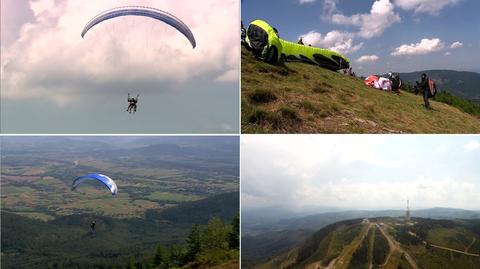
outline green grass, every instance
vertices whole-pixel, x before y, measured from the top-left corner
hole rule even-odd
[[[399,95],[366,87],[361,79],[347,76],[314,66],[301,63],[287,63],[281,66],[274,66],[255,60],[248,51],[242,48],[242,132],[247,133],[476,133],[480,132],[480,118],[466,113],[456,108],[443,103],[431,101],[434,111],[428,111],[423,107],[423,98],[404,91]]]
[[[12,185],[10,186],[6,186],[2,187],[2,195],[7,196],[14,196],[22,194],[29,193],[35,191],[35,189],[25,186],[16,186]]]
[[[468,231],[461,227],[454,228],[439,228],[433,229],[428,232],[427,239],[428,242],[437,245],[463,251],[470,245],[472,241],[475,236],[472,232]]]
[[[44,220],[51,216],[62,216],[81,213],[92,213],[121,218],[142,217],[148,209],[160,209],[184,202],[195,201],[209,196],[209,192],[230,192],[238,189],[238,181],[229,179],[233,176],[222,173],[209,173],[204,175],[193,173],[186,174],[180,169],[169,169],[159,168],[153,165],[141,166],[131,162],[125,165],[116,160],[101,160],[97,162],[92,159],[79,162],[79,166],[88,166],[90,171],[111,171],[119,188],[118,194],[113,198],[104,186],[95,182],[86,182],[73,191],[69,190],[71,181],[79,172],[76,167],[71,167],[70,163],[61,163],[50,167],[42,161],[42,156],[30,156],[24,160],[36,160],[30,164],[26,164],[21,169],[17,166],[5,164],[2,167],[2,177],[1,200],[2,208],[13,212],[17,212],[27,217]],[[42,176],[28,176],[25,180],[23,173],[36,173],[42,171]],[[39,215],[23,212],[33,212],[45,214]],[[5,172],[9,176],[3,177]]]
[[[36,212],[17,212],[17,214],[22,216],[34,219],[36,219],[44,221],[49,221],[54,219],[55,217],[44,213]]]
[[[179,202],[194,201],[203,198],[195,195],[188,195],[177,193],[172,193],[166,192],[156,191],[151,193],[148,197],[149,199],[158,201]]]
[[[419,246],[415,247],[410,247],[406,249],[412,256],[415,260],[417,264],[420,268],[426,268],[447,269],[452,268],[453,263],[456,269],[462,269],[477,268],[480,261],[480,257],[474,257],[456,253],[451,252],[446,250],[442,250],[434,248],[427,248],[424,246]]]

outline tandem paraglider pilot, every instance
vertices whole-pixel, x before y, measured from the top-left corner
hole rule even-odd
[[[132,112],[135,113],[137,109],[137,106],[139,95],[138,93],[136,98],[130,97],[130,93],[128,93],[128,95],[127,100],[129,104],[127,108],[127,112],[132,113]]]

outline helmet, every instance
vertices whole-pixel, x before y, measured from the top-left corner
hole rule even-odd
[[[391,72],[389,72],[388,75],[389,78],[392,78],[393,77],[393,73]]]
[[[422,79],[425,79],[427,77],[426,73],[422,73],[421,76]]]

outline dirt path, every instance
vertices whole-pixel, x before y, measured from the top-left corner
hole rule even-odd
[[[405,251],[400,247],[400,243],[395,240],[378,225],[377,226],[383,235],[384,235],[388,242],[390,246],[391,250],[396,250],[403,254],[404,254],[405,258],[410,265],[412,269],[419,269],[419,268],[413,258]],[[390,252],[388,257],[387,255],[386,263],[387,262],[391,255],[389,255],[393,252]]]
[[[390,258],[395,251],[400,251],[399,248],[391,238],[387,236],[383,229],[382,229],[378,223],[376,225],[377,227],[383,235],[386,238],[389,245],[389,248],[390,250],[384,263],[381,265],[379,266],[381,267],[385,266],[388,262]]]
[[[475,243],[476,239],[476,237],[473,237],[472,242],[465,248],[465,252],[468,252],[471,246]]]
[[[368,226],[362,230],[360,234],[351,244],[346,247],[345,248],[342,252],[335,260],[335,262],[331,262],[328,267],[325,268],[328,269],[341,269],[346,268],[346,267],[349,263],[351,257],[355,251],[360,245],[363,241],[367,235],[369,231],[373,226],[373,223],[371,223],[367,220],[364,224]]]
[[[339,269],[343,268],[347,264],[350,259],[348,257],[352,255],[354,251],[358,248],[368,234],[369,230],[374,225],[367,220],[363,223],[368,226],[363,228],[360,233],[349,245],[345,247],[339,255],[330,261],[328,265],[325,267],[321,265],[321,261],[315,262],[310,264],[305,267],[305,269]]]
[[[480,257],[480,254],[476,254],[462,251],[449,248],[436,245],[432,244],[429,244],[430,246],[441,249],[446,250],[447,250],[458,253],[471,256]]]

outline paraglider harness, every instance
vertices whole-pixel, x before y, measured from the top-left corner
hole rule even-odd
[[[435,97],[436,93],[437,93],[437,89],[435,81],[429,78],[428,79],[428,94],[429,98]],[[424,90],[420,85],[420,84],[417,80],[416,83],[414,86],[414,92],[416,95],[420,93],[420,92]]]
[[[130,95],[128,92],[128,96],[127,100],[129,104],[127,110],[127,112],[132,113],[132,110],[134,114],[135,113],[137,109],[137,104],[139,96],[139,94],[138,93],[136,98],[130,97]]]
[[[277,64],[280,60],[282,48],[277,29],[269,25],[265,22],[260,20],[256,20],[249,25],[246,32],[246,44],[249,49],[257,60],[265,61],[265,62],[273,64]]]
[[[243,21],[241,21],[241,44],[248,48],[249,48],[248,43],[247,45],[246,38],[247,34],[246,33],[246,29],[244,28]]]

